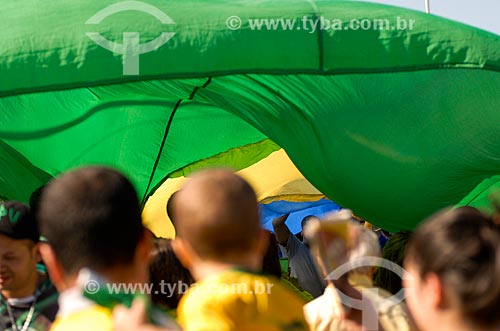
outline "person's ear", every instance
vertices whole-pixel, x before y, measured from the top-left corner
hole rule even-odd
[[[153,256],[154,246],[153,239],[153,235],[151,231],[145,228],[141,237],[137,245],[136,252],[135,256],[137,261],[145,262],[149,265]]]
[[[33,257],[36,262],[37,263],[43,262],[42,261],[42,260],[40,252],[40,247],[39,249],[40,244],[39,243],[35,243],[32,248],[31,251],[31,253]]]
[[[443,284],[437,274],[433,273],[428,273],[424,278],[422,284],[424,292],[427,297],[430,304],[433,308],[437,310],[442,308],[446,306],[446,301],[444,295],[443,288]]]
[[[47,243],[39,243],[38,248],[42,259],[46,267],[52,282],[60,293],[66,289],[66,285],[65,280],[64,273],[61,265],[51,246]]]
[[[177,237],[171,241],[171,245],[175,255],[176,255],[178,259],[181,263],[186,269],[191,270],[192,266],[193,266],[194,254],[191,247],[190,246],[185,240],[179,237]]]
[[[134,257],[134,266],[136,273],[135,275],[137,280],[141,280],[138,282],[146,282],[149,278],[149,267],[153,257],[153,252],[154,248],[153,237],[154,236],[152,232],[145,228],[144,228],[141,236],[136,246]]]

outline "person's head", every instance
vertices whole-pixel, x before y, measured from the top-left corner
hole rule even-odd
[[[154,240],[155,252],[154,250],[152,261],[149,267],[150,281],[153,285],[152,300],[154,304],[170,309],[176,309],[181,298],[189,286],[195,282],[190,273],[180,262],[177,258],[172,248],[170,239],[158,238]],[[167,284],[166,286],[161,284]]]
[[[362,226],[358,226],[356,223],[355,228],[354,235],[353,239],[354,243],[352,247],[348,253],[348,258],[349,262],[355,266],[357,262],[359,263],[361,259],[369,257],[381,257],[381,249],[379,244],[377,238],[376,234],[372,231]],[[371,279],[375,272],[376,268],[373,266],[366,266],[364,267],[360,267],[353,269],[351,269],[350,274],[361,274],[367,276]]]
[[[41,243],[41,252],[53,281],[60,291],[73,286],[74,280],[82,268],[87,268],[107,276],[112,272],[121,273],[122,277],[136,278],[138,282],[146,281],[147,277],[148,258],[151,248],[151,237],[142,226],[141,211],[136,192],[130,182],[120,173],[110,168],[95,166],[81,168],[67,173],[52,181],[43,191],[40,204],[38,217],[40,224],[41,233],[49,243]]]
[[[0,202],[0,290],[6,298],[19,298],[31,295],[35,292],[38,278],[36,265],[40,260],[37,243],[39,238],[37,226],[28,206],[19,202],[11,201]]]
[[[498,326],[500,322],[500,260],[500,235],[490,218],[475,210],[459,209],[441,212],[431,217],[418,228],[411,238],[407,248],[407,255],[405,259],[405,268],[411,277],[404,279],[405,286],[409,288],[408,305],[417,325],[423,331],[433,329],[443,329],[445,324],[449,326],[451,322],[469,329],[482,329]]]
[[[255,193],[247,182],[229,170],[221,169],[212,169],[196,173],[178,192],[173,203],[173,215],[176,223],[177,235],[173,245],[177,255],[182,263],[197,277],[193,270],[202,262],[239,265],[252,268],[260,269],[267,244],[267,237],[260,225],[258,204]]]
[[[305,217],[304,217],[301,222],[301,227],[302,231],[303,231],[306,224],[310,221],[316,219],[317,219],[319,218],[313,215],[309,215]]]
[[[307,238],[304,235],[304,229],[307,223],[311,221],[312,220],[319,220],[319,218],[313,215],[309,215],[305,217],[304,217],[301,222],[301,229],[300,236],[304,244],[307,246],[309,245]]]
[[[401,231],[391,235],[391,236],[385,245],[382,251],[382,258],[403,267],[403,263],[407,244],[412,232],[408,231]],[[397,294],[402,288],[402,281],[399,275],[391,270],[383,267],[377,267],[374,277],[374,284],[378,287],[382,288],[393,294]]]
[[[173,210],[173,202],[177,192],[174,192],[170,197],[167,202],[166,207],[166,211],[167,215],[171,222],[174,228],[175,229],[176,229],[176,225],[174,221]]]

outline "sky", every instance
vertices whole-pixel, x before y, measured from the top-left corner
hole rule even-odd
[[[474,26],[500,35],[500,0],[430,0],[430,5],[431,13],[436,15],[441,16]],[[425,0],[362,0],[365,1],[398,6],[423,11],[425,11]]]

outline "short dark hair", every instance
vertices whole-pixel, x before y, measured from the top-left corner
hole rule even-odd
[[[478,326],[487,327],[497,325],[500,321],[500,284],[498,280],[500,276],[500,236],[499,231],[490,218],[478,211],[471,208],[459,208],[452,211],[441,212],[433,216],[421,225],[412,236],[408,245],[406,260],[416,265],[417,269],[422,277],[430,273],[436,274],[446,286],[445,294],[451,295],[459,305],[458,309],[466,320]]]
[[[95,166],[82,168],[65,174],[54,180],[43,190],[38,213],[42,235],[46,238],[62,265],[63,270],[69,274],[77,273],[81,268],[86,267],[99,271],[116,265],[129,263],[133,260],[137,245],[144,232],[141,217],[141,211],[136,192],[128,179],[115,170],[104,167]]]
[[[259,210],[256,195],[249,183],[239,176],[226,169],[208,169],[195,174],[183,187],[173,201],[173,208],[177,237],[183,238],[188,242],[199,257],[205,259],[224,259],[231,255],[248,253],[256,241],[261,228],[259,217]]]
[[[179,286],[190,286],[195,282],[189,270],[184,267],[178,259],[173,250],[171,244],[171,239],[158,238],[154,240],[155,248],[154,256],[149,267],[150,277],[150,281],[153,285],[152,294],[152,299],[153,303],[168,309],[176,309],[185,290]],[[166,284],[173,289],[172,293],[165,293],[162,284]]]
[[[314,218],[318,218],[318,217],[313,215],[309,215],[307,216],[306,216],[302,219],[301,224],[301,228],[303,228],[307,222]]]

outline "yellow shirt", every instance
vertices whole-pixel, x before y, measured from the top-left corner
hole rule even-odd
[[[238,270],[228,270],[209,277],[194,285],[181,300],[178,310],[178,316],[179,322],[185,331],[278,331],[282,330],[293,331],[303,331],[308,330],[306,322],[303,315],[302,308],[304,301],[284,287],[278,280],[271,277]]]
[[[113,325],[110,309],[95,305],[91,307],[63,317],[57,317],[50,330],[51,331],[113,331]]]

